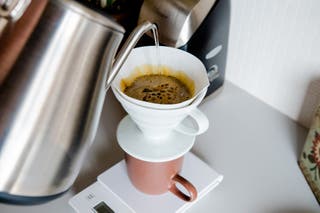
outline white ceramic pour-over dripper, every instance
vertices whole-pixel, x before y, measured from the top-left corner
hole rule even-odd
[[[111,87],[116,90],[123,98],[135,104],[156,109],[174,109],[186,106],[192,103],[209,86],[209,81],[205,67],[199,59],[191,54],[182,50],[174,48],[162,46],[159,47],[159,54],[157,54],[156,46],[147,46],[133,49],[114,80]],[[194,95],[189,99],[183,102],[175,104],[159,104],[142,101],[128,96],[122,91],[121,82],[123,79],[127,79],[133,76],[148,74],[157,74],[162,69],[157,69],[157,66],[160,61],[161,66],[165,66],[171,70],[173,74],[182,72],[190,79],[194,82]],[[145,66],[147,65],[152,65],[154,66]],[[159,61],[157,59],[159,57]]]
[[[206,93],[206,89],[189,105],[184,107],[173,109],[156,109],[143,106],[135,104],[125,99],[113,88],[112,88],[114,95],[131,118],[139,128],[145,137],[153,140],[151,141],[157,142],[157,140],[153,139],[160,139],[166,138],[170,135],[172,131],[177,131],[183,134],[194,136],[204,133],[208,129],[209,123],[208,119],[204,113],[197,108]],[[158,142],[162,142],[160,140]]]

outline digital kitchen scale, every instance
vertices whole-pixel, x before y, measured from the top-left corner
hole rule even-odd
[[[147,195],[137,190],[131,183],[127,175],[125,162],[124,159],[97,177],[97,181],[70,199],[69,204],[79,213],[131,213],[135,212],[140,213],[173,213],[184,212],[214,188],[222,181],[223,177],[201,160],[190,152],[185,155],[183,167],[179,174],[189,180],[196,188],[198,192],[198,196],[196,200],[192,202],[185,202],[170,192],[160,195]]]

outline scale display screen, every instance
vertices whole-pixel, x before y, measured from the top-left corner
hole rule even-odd
[[[114,213],[114,212],[106,203],[102,201],[103,202],[101,202],[94,207],[95,213]]]

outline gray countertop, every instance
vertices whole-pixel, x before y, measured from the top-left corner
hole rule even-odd
[[[206,98],[200,108],[208,117],[210,121],[210,126],[208,131],[196,139],[196,143],[192,151],[209,165],[220,173],[224,175],[224,180],[220,185],[194,205],[188,212],[258,213],[313,213],[320,212],[320,208],[315,198],[298,166],[297,162],[308,131],[284,115],[230,83],[226,82],[224,87],[221,91]],[[116,142],[115,134],[117,125],[125,113],[112,95],[110,90],[107,95],[97,135],[88,154],[78,178],[72,188],[60,198],[45,204],[33,206],[16,206],[4,204],[0,204],[0,213],[8,212],[41,213],[57,212],[61,213],[74,211],[68,205],[68,200],[76,193],[80,191],[95,181],[98,175],[123,158],[123,154]]]

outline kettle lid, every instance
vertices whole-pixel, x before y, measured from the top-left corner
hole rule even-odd
[[[126,31],[125,30],[122,26],[118,24],[110,18],[101,14],[73,0],[58,0],[60,1],[53,0],[53,2],[58,2],[63,4],[67,7],[75,12],[84,16],[92,21],[105,26],[121,33],[123,33]]]

